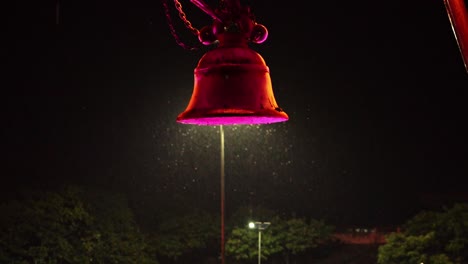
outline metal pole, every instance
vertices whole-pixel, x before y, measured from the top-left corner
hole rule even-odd
[[[258,242],[258,264],[261,264],[261,229],[259,229]]]
[[[56,2],[56,14],[55,12],[56,18],[55,16],[56,25],[59,25],[60,23],[60,1],[58,0]]]
[[[225,263],[225,226],[224,220],[225,214],[224,208],[225,210],[225,183],[224,162],[224,134],[223,127],[224,126],[220,125],[220,129],[221,149],[221,180],[220,178],[221,186],[220,194],[221,206],[221,264]]]

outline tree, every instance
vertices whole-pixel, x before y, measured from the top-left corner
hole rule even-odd
[[[32,198],[21,201],[13,201],[3,204],[1,209],[2,215],[0,239],[1,246],[0,257],[0,263],[90,263],[90,251],[85,245],[91,242],[95,234],[92,230],[92,217],[87,210],[74,189],[67,189],[61,194],[51,192],[47,193],[39,192],[32,194]]]
[[[271,226],[262,232],[262,246],[261,253],[263,260],[273,255],[281,253],[285,259],[286,263],[289,263],[291,257],[305,252],[310,249],[315,248],[322,244],[327,242],[331,238],[331,234],[334,228],[321,221],[311,219],[309,223],[305,218],[293,218],[285,220],[275,216],[271,222]],[[228,238],[226,245],[226,253],[238,260],[244,260],[253,259],[258,255],[257,242],[258,233],[245,227],[239,227],[233,229]]]
[[[140,232],[133,213],[128,204],[126,197],[120,194],[100,190],[88,192],[84,197],[87,202],[89,212],[93,215],[95,220],[93,221],[94,239],[91,243],[86,244],[87,248],[92,248],[92,257],[94,263],[135,263],[148,264],[157,263],[154,251],[146,241],[144,235]]]
[[[392,233],[387,238],[387,243],[379,247],[378,254],[378,263],[383,264],[430,263],[440,264],[463,263],[468,262],[468,204],[454,204],[452,208],[445,208],[442,212],[428,211],[422,211],[409,220],[404,224],[402,233]]]
[[[196,210],[186,215],[170,217],[164,219],[159,225],[155,234],[152,235],[151,243],[154,247],[157,255],[165,257],[174,261],[178,261],[182,256],[204,250],[214,244],[217,244],[218,238],[218,229],[219,225],[215,216],[203,211]]]
[[[247,260],[254,259],[258,257],[258,231],[253,229],[249,229],[246,225],[245,227],[239,227],[233,228],[228,237],[225,247],[226,255],[231,256],[237,260]],[[270,256],[281,251],[282,249],[278,240],[278,237],[273,235],[270,229],[262,230],[261,244],[262,243],[261,251],[261,255],[262,259],[266,259]]]
[[[323,221],[312,219],[308,222],[305,218],[294,218],[283,221],[279,221],[278,228],[272,227],[277,236],[283,249],[282,254],[286,262],[289,263],[292,256],[296,256],[309,250],[317,247],[330,241],[334,226],[328,225]]]
[[[38,192],[32,193],[27,198],[2,204],[1,208],[0,235],[0,263],[22,264],[27,263],[59,263],[67,264],[78,263],[82,264],[91,263],[135,263],[156,264],[157,260],[150,259],[145,242],[136,227],[130,210],[122,200],[110,195],[103,195],[99,200],[93,199],[86,200],[83,189],[76,187],[68,186],[57,192]],[[104,205],[109,209],[105,211],[99,204]]]

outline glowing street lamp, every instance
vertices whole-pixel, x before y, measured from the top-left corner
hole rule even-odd
[[[258,231],[258,264],[261,264],[261,234],[262,230],[264,230],[272,223],[268,222],[250,222],[248,226],[249,226],[250,229],[257,229]]]

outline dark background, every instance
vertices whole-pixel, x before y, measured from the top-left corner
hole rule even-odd
[[[258,22],[268,27],[269,37],[264,44],[250,46],[262,55],[270,69],[276,101],[290,116],[289,122],[268,125],[225,127],[226,175],[226,205],[228,214],[239,206],[264,206],[280,212],[323,218],[342,225],[395,225],[421,209],[466,199],[468,132],[466,128],[468,77],[442,0],[434,1],[280,1],[241,1],[251,6]],[[217,212],[219,205],[219,187],[220,155],[219,127],[200,127],[175,123],[175,119],[187,106],[193,87],[193,70],[203,54],[214,47],[203,46],[194,51],[181,48],[170,33],[162,3],[156,0],[100,1],[22,1],[5,7],[7,21],[3,36],[2,120],[1,175],[3,200],[15,197],[16,191],[31,188],[52,189],[64,184],[79,184],[122,192],[128,195],[137,213],[144,219],[165,208],[196,206]],[[188,18],[196,29],[211,24],[211,19],[188,1],[181,1]],[[189,45],[198,45],[197,39],[182,23],[172,3],[170,9],[174,27],[182,40]],[[217,1],[206,1],[215,7]]]

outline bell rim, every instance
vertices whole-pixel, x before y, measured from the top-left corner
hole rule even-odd
[[[185,111],[178,116],[176,120],[178,123],[207,126],[226,125],[244,125],[267,124],[285,122],[289,120],[289,116],[283,111],[281,109],[277,110],[264,110],[258,111],[244,110],[236,109],[238,110],[229,109],[231,110],[223,109],[214,110],[191,110]]]

